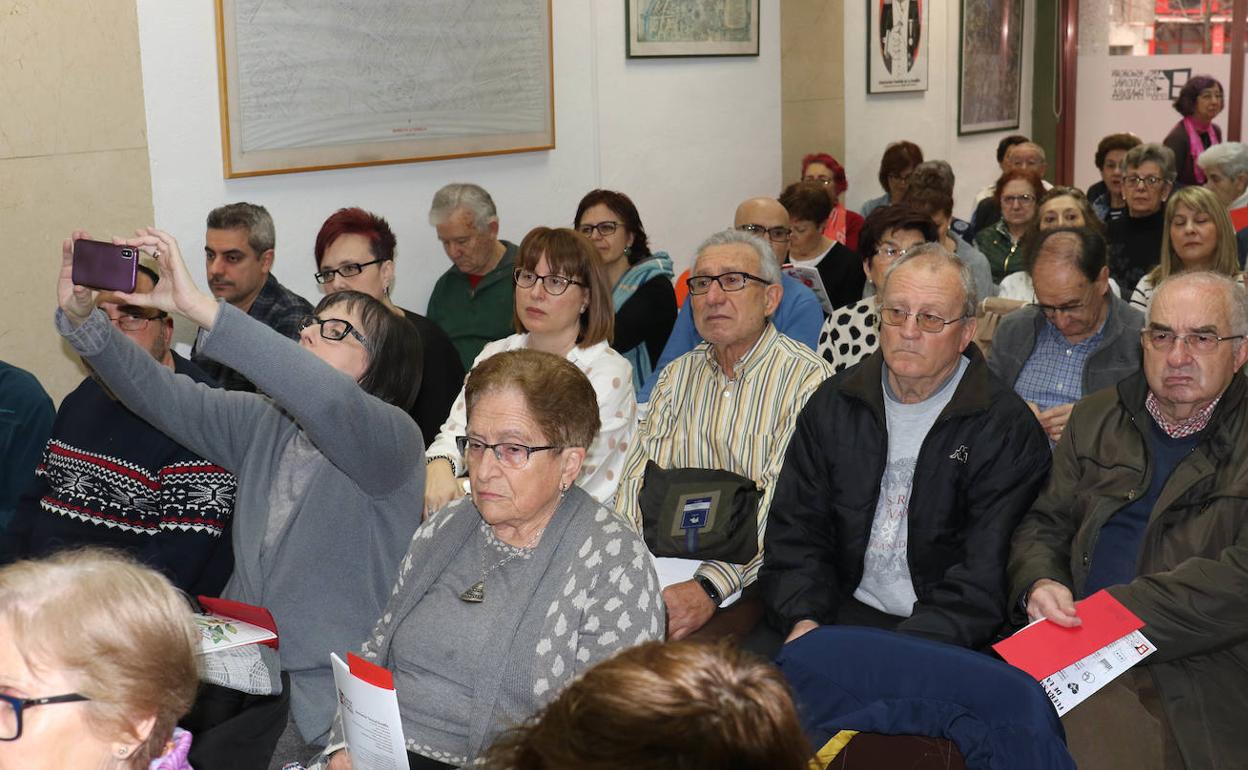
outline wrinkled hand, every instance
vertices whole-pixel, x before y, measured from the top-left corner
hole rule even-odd
[[[1064,627],[1075,627],[1082,625],[1082,620],[1077,615],[1075,604],[1070,589],[1058,582],[1047,578],[1042,578],[1034,583],[1028,595],[1026,607],[1029,619],[1033,621],[1044,618]]]
[[[672,641],[683,639],[703,626],[714,615],[716,608],[703,588],[696,580],[687,580],[668,586],[662,593],[667,611],[667,638]]]
[[[807,633],[819,627],[819,624],[812,620],[806,619],[797,622],[785,640],[785,644],[794,641]]]
[[[349,753],[345,748],[334,753],[331,757],[326,770],[353,770],[352,762]]]
[[[435,459],[426,466],[425,501],[424,518],[428,518],[449,503],[463,496],[462,488],[449,461],[441,459]]]
[[[76,240],[90,240],[91,236],[85,231],[77,230],[72,233],[70,238],[62,241],[62,265],[58,276],[57,297],[59,306],[72,326],[76,327],[83,323],[95,308],[97,292],[89,287],[75,285],[72,280],[73,264],[73,247]]]
[[[1042,427],[1050,440],[1056,443],[1060,439],[1075,404],[1071,403],[1053,407],[1047,410],[1037,412],[1037,417]]]
[[[136,230],[136,237],[122,241],[126,245],[139,248],[150,254],[158,263],[161,279],[152,292],[144,293],[117,293],[124,303],[181,314],[205,329],[211,329],[217,313],[218,307],[215,298],[201,291],[196,285],[185,263],[176,240],[173,236],[153,226]]]

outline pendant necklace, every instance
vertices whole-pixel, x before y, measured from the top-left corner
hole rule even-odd
[[[501,567],[518,556],[529,553],[544,532],[545,526],[530,539],[525,546],[515,550],[488,568],[486,568],[486,553],[489,548],[488,538],[482,540],[481,559],[482,565],[481,578],[459,596],[460,600],[469,603],[480,603],[484,601],[485,595],[485,581],[488,574]]]

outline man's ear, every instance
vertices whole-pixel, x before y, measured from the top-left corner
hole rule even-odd
[[[268,249],[259,256],[259,260],[261,264],[262,270],[266,275],[270,272],[275,256],[275,249]]]
[[[773,316],[781,301],[784,290],[782,284],[777,283],[769,285],[765,287],[765,315],[769,317]]]

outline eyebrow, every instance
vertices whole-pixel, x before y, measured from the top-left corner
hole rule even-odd
[[[1187,333],[1195,333],[1219,335],[1217,325],[1207,324],[1190,329]],[[1171,332],[1175,332],[1175,329],[1167,325],[1155,322],[1150,322],[1148,328],[1152,330]]]

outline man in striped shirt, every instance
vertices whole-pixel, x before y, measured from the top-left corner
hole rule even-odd
[[[784,294],[778,265],[767,243],[747,232],[726,229],[703,242],[688,280],[695,325],[704,341],[664,369],[651,396],[650,408],[629,451],[617,496],[617,510],[640,530],[642,518],[638,501],[648,460],[664,468],[702,468],[727,470],[753,480],[762,492],[758,513],[759,553],[745,565],[708,560],[697,565],[692,578],[666,585],[662,594],[668,611],[668,638],[681,639],[704,625],[723,601],[754,581],[761,563],[761,545],[774,487],[798,413],[818,385],[832,373],[831,367],[811,349],[778,333],[769,320]]]

